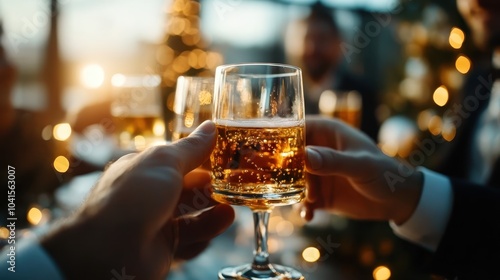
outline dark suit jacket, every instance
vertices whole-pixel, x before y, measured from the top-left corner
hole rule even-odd
[[[454,197],[452,213],[448,225],[436,252],[433,256],[430,265],[431,272],[448,277],[448,279],[500,279],[500,188],[473,185],[461,180],[452,179]]]
[[[447,159],[438,171],[451,177],[453,192],[453,206],[451,216],[445,232],[435,254],[432,255],[429,268],[431,272],[445,276],[449,279],[500,279],[500,212],[500,163],[498,159],[486,186],[478,186],[465,181],[468,165],[470,161],[470,150],[474,128],[481,114],[488,104],[489,97],[484,100],[479,100],[479,105],[476,110],[469,111],[470,115],[462,120],[462,124],[458,129],[457,138]],[[491,92],[493,78],[490,71],[479,71],[472,74],[464,86],[464,98],[474,95],[477,87],[482,85],[482,92]]]

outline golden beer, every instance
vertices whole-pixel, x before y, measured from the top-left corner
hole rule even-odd
[[[217,137],[216,146],[211,156],[212,172],[212,182],[214,189],[213,198],[218,201],[235,205],[244,205],[254,209],[268,209],[276,206],[293,204],[298,202],[304,197],[305,181],[304,177],[305,155],[304,149],[305,145],[304,122],[288,122],[275,124],[271,127],[265,127],[265,124],[257,121],[233,123],[229,122],[217,125]]]
[[[207,110],[203,110],[197,113],[187,112],[182,115],[177,113],[174,118],[173,128],[172,135],[172,142],[186,137],[198,127],[202,123],[207,120],[210,120],[212,116],[212,112]]]
[[[343,108],[338,108],[333,112],[332,117],[340,119],[350,125],[357,128],[360,128],[361,122],[361,111],[359,108],[355,108],[341,107]]]

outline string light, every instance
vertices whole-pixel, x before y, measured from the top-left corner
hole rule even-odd
[[[69,160],[64,156],[61,155],[61,156],[56,157],[56,158],[53,163],[53,166],[55,170],[61,173],[65,173],[69,169],[70,163],[69,165]]]
[[[41,134],[42,139],[43,139],[47,141],[51,139],[52,137],[53,131],[53,129],[52,125],[48,125],[44,127]]]
[[[83,68],[80,76],[82,83],[86,86],[90,88],[98,88],[103,84],[105,76],[103,68],[99,65],[97,64],[90,64],[88,65],[87,65]]]
[[[441,107],[445,105],[448,101],[449,96],[448,91],[445,86],[439,86],[434,92],[433,96],[433,100],[437,105]]]
[[[61,123],[56,125],[55,125],[53,129],[53,136],[56,140],[63,141],[67,140],[71,135],[72,131],[71,126],[67,123]]]
[[[28,222],[33,225],[38,225],[42,219],[43,216],[41,211],[38,208],[34,207],[28,211],[27,218]]]
[[[449,43],[452,48],[456,49],[460,49],[464,41],[465,37],[464,33],[461,29],[454,27],[450,32],[449,39]]]
[[[442,120],[440,116],[434,115],[436,116],[431,117],[430,121],[429,122],[429,126],[428,128],[431,133],[436,136],[440,134],[442,130]]]
[[[0,227],[0,238],[5,239],[7,239],[9,236],[10,232],[8,228],[4,227]]]
[[[157,119],[154,121],[153,128],[153,134],[156,136],[163,136],[165,132],[165,126],[163,120],[159,119]]]
[[[118,73],[116,74],[114,74],[111,79],[112,86],[116,87],[120,87],[124,86],[124,85],[126,81],[126,76],[122,74]]]
[[[374,280],[386,280],[390,278],[391,274],[391,273],[390,269],[384,266],[378,266],[380,267],[376,267],[373,271],[373,276]]]
[[[302,255],[303,259],[307,262],[315,262],[319,259],[321,255],[319,250],[317,248],[313,247],[309,247],[305,249],[304,249],[302,253]]]
[[[470,59],[465,56],[461,55],[456,59],[455,66],[457,70],[458,71],[463,74],[467,74],[471,67],[471,63]]]

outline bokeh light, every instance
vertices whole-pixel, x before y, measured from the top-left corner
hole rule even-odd
[[[455,64],[457,71],[461,72],[460,73],[464,74],[468,73],[471,67],[471,63],[470,59],[465,56],[461,55],[456,60]]]
[[[53,129],[53,136],[56,140],[63,141],[67,140],[71,135],[72,131],[71,127],[69,123],[61,123],[56,125],[55,125]]]
[[[391,273],[390,269],[384,266],[377,266],[373,271],[373,276],[374,280],[386,280],[390,278],[391,274]]]
[[[429,124],[428,128],[431,133],[432,134],[436,136],[440,134],[442,131],[443,124],[441,117],[437,115],[435,115],[429,120]]]
[[[4,227],[0,227],[0,238],[5,239],[7,239],[9,237],[10,231],[8,228]]]
[[[451,31],[449,37],[449,43],[452,48],[456,49],[460,49],[464,41],[465,37],[464,33],[461,29],[454,27]]]
[[[82,70],[81,75],[80,77],[83,84],[87,87],[92,88],[96,88],[100,87],[103,83],[104,82],[105,74],[103,69],[100,65],[96,64],[90,64],[85,66]]]
[[[286,236],[290,236],[293,234],[294,230],[294,226],[292,222],[285,220],[281,220],[276,226],[276,231],[278,235],[286,237]]]
[[[426,131],[428,128],[430,120],[435,114],[436,113],[430,110],[422,110],[418,115],[417,120],[417,124],[420,130],[422,131]]]
[[[140,151],[145,149],[147,145],[147,142],[145,137],[141,135],[136,135],[133,140],[135,148]]]
[[[154,121],[153,128],[153,134],[156,136],[163,136],[165,132],[165,127],[164,123],[162,119],[157,119]]]
[[[305,261],[310,262],[315,262],[319,259],[321,255],[319,250],[317,248],[313,247],[309,247],[305,249],[304,249],[302,253],[302,256]]]
[[[126,81],[126,76],[122,74],[118,73],[112,76],[111,81],[112,86],[116,87],[120,87],[124,86],[124,85]]]
[[[47,141],[51,139],[52,137],[53,132],[53,128],[52,125],[47,125],[42,129],[41,138]]]
[[[69,165],[69,160],[64,156],[61,155],[61,156],[56,157],[56,158],[53,163],[53,166],[55,170],[61,173],[65,173],[69,168],[70,164]]]
[[[441,107],[445,105],[448,101],[449,97],[448,91],[445,86],[439,86],[434,92],[433,96],[433,100],[437,105]]]
[[[38,208],[34,207],[28,211],[27,218],[28,222],[33,225],[38,225],[40,222],[42,218],[42,213]]]

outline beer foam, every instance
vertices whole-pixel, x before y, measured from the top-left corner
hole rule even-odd
[[[216,125],[232,127],[258,128],[274,128],[297,127],[303,127],[305,123],[305,120],[301,120],[281,118],[264,118],[260,119],[236,120],[215,120]]]

